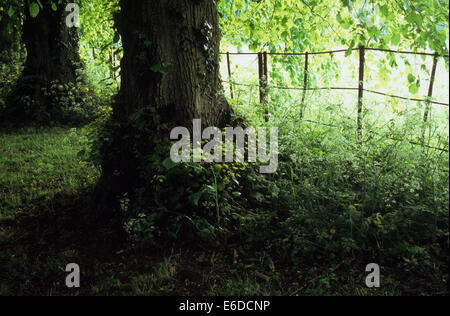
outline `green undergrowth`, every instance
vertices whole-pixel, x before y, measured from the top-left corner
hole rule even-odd
[[[377,147],[367,144],[360,148],[338,134],[311,124],[296,122],[296,133],[286,122],[280,130],[280,162],[277,174],[261,176],[255,164],[174,164],[168,161],[166,150],[154,151],[141,175],[150,177],[147,185],[119,199],[123,229],[112,228],[109,221],[110,214],[99,214],[92,195],[100,172],[88,159],[90,142],[80,130],[65,128],[31,128],[1,134],[0,229],[0,295],[324,295],[448,295],[448,173],[436,167],[431,153],[425,165],[422,150],[404,143],[396,144],[397,152],[389,141],[379,142]],[[73,291],[65,287],[65,265],[74,261],[82,268],[82,288]],[[382,286],[379,290],[365,287],[365,266],[374,261],[381,266]]]

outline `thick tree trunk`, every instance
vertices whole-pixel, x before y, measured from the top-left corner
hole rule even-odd
[[[113,113],[112,125],[109,129],[108,141],[103,150],[103,177],[99,187],[109,200],[130,192],[137,187],[145,187],[150,179],[143,179],[142,170],[148,170],[146,160],[155,148],[154,144],[169,141],[170,130],[178,126],[192,127],[193,119],[201,119],[204,126],[223,126],[231,120],[231,111],[228,103],[222,92],[219,70],[219,56],[220,34],[217,4],[212,0],[120,0],[121,12],[116,18],[116,25],[122,38],[124,54],[121,64],[121,87]]]
[[[167,124],[171,127],[192,125],[192,119],[201,118],[206,125],[219,125],[225,121],[230,110],[222,92],[219,76],[219,54],[220,34],[216,1],[210,0],[154,0],[150,1],[134,0],[121,0],[122,10],[117,20],[117,25],[123,41],[124,55],[122,62],[122,85],[118,102],[114,110],[115,118],[120,121],[127,120],[132,114],[149,106],[154,107],[156,111],[153,120],[154,125]]]
[[[24,69],[15,89],[7,100],[8,108],[8,117],[14,121],[14,117],[19,120],[28,119],[33,120],[36,112],[43,112],[56,109],[48,109],[49,105],[54,106],[52,96],[48,92],[52,83],[58,87],[61,93],[66,89],[66,83],[76,83],[76,70],[80,65],[80,59],[78,49],[78,43],[79,37],[76,28],[67,27],[65,21],[66,15],[65,6],[68,1],[64,1],[57,5],[56,12],[52,9],[50,0],[41,1],[43,7],[36,18],[31,17],[28,8],[25,9],[25,19],[23,24],[22,39],[27,51],[27,56]]]

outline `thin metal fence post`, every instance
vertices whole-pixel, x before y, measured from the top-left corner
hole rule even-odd
[[[365,47],[360,45],[359,50],[359,74],[358,97],[358,106],[357,129],[357,138],[359,143],[363,142],[362,141],[362,134],[363,126],[362,122],[363,110],[363,105],[364,85],[364,81],[365,59]]]
[[[264,52],[263,55],[263,68],[264,66],[263,75],[264,75],[263,80],[263,103],[265,107],[265,121],[268,122],[269,120],[268,101],[267,97],[268,77],[268,56],[267,52]]]
[[[265,107],[265,117],[266,123],[268,120],[267,97],[266,95],[267,85],[267,53],[263,53],[262,52],[258,53],[258,61],[259,83],[260,104]]]
[[[258,55],[258,68],[259,86],[259,96],[260,104],[262,104],[264,99],[263,90],[262,88],[263,84],[263,77],[264,73],[263,68],[263,58],[262,53],[259,52]]]
[[[230,84],[230,93],[231,99],[234,99],[233,86],[232,80],[231,67],[230,58],[230,54],[231,53],[227,52],[227,61],[228,77]]]
[[[306,95],[307,88],[308,82],[308,76],[309,58],[309,54],[310,53],[306,52],[305,57],[304,76],[304,85],[302,98],[301,105],[300,120],[302,120],[304,116],[304,112]]]
[[[430,114],[430,109],[434,86],[436,73],[437,69],[438,59],[439,56],[437,52],[434,56],[432,70],[430,80],[429,88],[427,97],[428,97],[425,103],[425,108],[423,122],[424,120],[424,126],[422,138],[422,146],[425,145],[426,131],[426,124],[428,121]]]

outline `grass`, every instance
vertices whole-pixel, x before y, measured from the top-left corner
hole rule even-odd
[[[0,135],[0,295],[247,295],[386,295],[423,294],[420,287],[416,290],[407,289],[392,271],[384,271],[381,289],[369,289],[365,287],[365,268],[361,262],[348,261],[336,266],[317,265],[305,267],[278,267],[267,263],[264,258],[247,258],[242,255],[237,257],[234,249],[219,249],[195,247],[188,248],[174,245],[157,253],[129,248],[125,239],[110,229],[101,215],[96,213],[92,198],[94,187],[99,175],[99,170],[83,160],[82,152],[88,149],[88,143],[79,130],[67,128],[28,128]],[[73,262],[81,266],[81,289],[69,289],[65,287],[66,265]]]
[[[10,216],[22,210],[24,206],[30,206],[32,201],[43,200],[46,207],[53,209],[52,201],[58,193],[75,194],[81,190],[93,185],[98,179],[99,171],[90,164],[80,161],[79,153],[87,147],[87,140],[80,135],[80,131],[76,129],[66,129],[62,128],[44,129],[27,128],[12,134],[0,134],[0,216]]]

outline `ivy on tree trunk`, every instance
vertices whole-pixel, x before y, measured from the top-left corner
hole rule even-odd
[[[121,2],[121,11],[117,19],[117,26],[122,37],[124,52],[122,63],[122,85],[118,102],[114,108],[115,118],[120,121],[127,120],[133,113],[151,106],[156,110],[153,119],[153,124],[176,124],[184,126],[192,123],[192,119],[201,118],[207,125],[221,125],[229,112],[229,107],[223,95],[219,75],[219,54],[220,34],[216,1],[208,0],[197,1],[189,0],[157,0],[149,1],[129,0]]]
[[[217,3],[211,0],[154,0],[150,1],[134,0],[121,0],[121,12],[116,17],[116,26],[122,38],[124,55],[121,64],[121,88],[114,107],[113,117],[106,143],[103,148],[103,178],[101,182],[111,189],[112,194],[117,197],[141,185],[145,186],[145,179],[138,180],[142,169],[146,167],[146,157],[152,153],[155,144],[168,142],[171,129],[178,126],[192,127],[192,119],[202,119],[204,126],[224,126],[231,118],[231,109],[223,94],[219,71],[219,56],[220,34]]]

